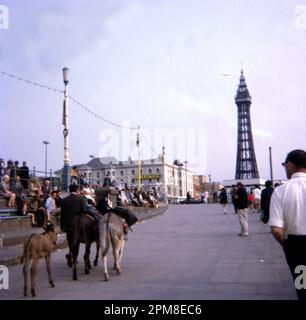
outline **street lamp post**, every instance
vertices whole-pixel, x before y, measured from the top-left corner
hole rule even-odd
[[[140,127],[138,127],[138,130],[136,140],[136,144],[138,148],[138,191],[142,190],[141,189],[141,167],[140,150]]]
[[[65,86],[64,89],[64,93],[63,114],[63,124],[64,128],[63,132],[64,140],[64,164],[62,176],[62,191],[64,191],[68,192],[68,188],[70,183],[70,163],[69,146],[68,131],[69,127],[68,120],[68,83],[69,83],[68,79],[68,75],[69,69],[66,67],[62,69],[63,73],[63,81]]]
[[[188,190],[187,183],[187,165],[188,161],[184,161],[185,165],[185,169],[186,177],[185,175],[186,183],[186,200],[187,198],[187,188]]]
[[[270,178],[273,184],[273,173],[272,158],[272,148],[270,145],[269,150],[269,154],[270,170]]]
[[[92,189],[92,187],[94,178],[92,177],[94,176],[93,173],[94,173],[92,168],[91,172],[91,176],[89,178],[89,184]],[[95,157],[95,156],[91,154],[91,155],[88,156],[91,158],[92,161]]]
[[[209,173],[209,187],[210,195],[212,193],[212,189],[211,180],[211,176]]]
[[[47,176],[47,147],[50,142],[46,141],[43,141],[43,143],[45,146],[45,179]]]

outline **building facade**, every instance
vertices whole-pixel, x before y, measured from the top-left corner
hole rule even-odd
[[[152,189],[158,192],[165,192],[170,199],[185,199],[188,190],[193,198],[194,193],[193,172],[185,168],[177,159],[171,164],[166,162],[164,156],[160,155],[158,158],[145,160],[141,160],[140,173],[140,177],[141,189],[146,190]],[[134,189],[139,187],[139,167],[138,160],[133,160],[129,157],[127,161],[119,161],[113,157],[106,157],[104,158],[94,158],[85,164],[74,165],[78,171],[79,176],[84,175],[90,185],[98,186],[102,186],[105,178],[109,178],[112,185],[122,189],[126,184],[129,188]]]

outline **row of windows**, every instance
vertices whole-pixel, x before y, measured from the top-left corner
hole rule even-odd
[[[132,184],[136,184],[134,183],[139,181],[138,180],[132,179],[131,182]],[[159,177],[157,180],[156,178],[156,182],[159,183],[160,181]],[[148,183],[152,183],[152,179],[147,180],[150,182]]]
[[[138,175],[138,170],[133,170],[135,169],[131,170],[131,174],[134,175],[135,175],[136,172]],[[96,176],[99,180],[100,176],[100,172],[96,172]],[[184,177],[185,179],[185,175],[182,175],[180,171],[179,173],[179,178],[180,178]],[[158,174],[160,173],[160,169],[158,168],[156,168],[156,173]],[[109,171],[107,171],[107,176],[110,176],[111,174],[111,172]],[[120,171],[120,175],[122,176],[124,175],[124,171]],[[112,171],[112,176],[115,176],[116,175],[115,171]],[[149,169],[148,172],[150,174],[152,174],[152,169]],[[141,170],[141,176],[143,173],[142,168]],[[89,176],[91,176],[91,174],[89,171]]]
[[[138,175],[138,169],[137,171],[133,170],[131,170],[131,172],[132,175],[135,175],[136,171]],[[156,168],[156,173],[158,174],[160,173],[160,169],[158,168]],[[96,175],[97,178],[100,178],[100,172],[97,172]],[[107,171],[107,176],[111,176],[111,172],[109,171]],[[124,171],[120,171],[120,175],[122,176],[124,175]],[[116,176],[115,171],[112,171],[112,176]],[[152,169],[149,169],[148,172],[150,174],[152,174]],[[143,173],[142,168],[140,171],[142,176]],[[91,173],[89,173],[89,176],[91,176]]]
[[[134,175],[135,175],[135,172],[137,172],[138,175],[138,170],[136,171],[133,169],[132,171],[131,169],[131,174]],[[156,168],[156,173],[158,174],[160,173],[160,169],[158,168]],[[124,175],[124,171],[120,171],[120,175],[122,176]],[[152,169],[149,169],[148,172],[150,174],[152,174]],[[115,176],[115,171],[114,172],[113,170],[112,175]],[[143,170],[141,169],[140,171],[142,175],[143,171]],[[107,175],[110,175],[110,171],[109,172],[108,170]]]

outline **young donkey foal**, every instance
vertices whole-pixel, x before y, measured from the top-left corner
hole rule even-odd
[[[21,259],[21,264],[24,263],[23,269],[24,283],[24,296],[27,296],[27,289],[28,287],[27,282],[27,278],[30,261],[32,258],[31,275],[31,290],[32,296],[36,296],[35,290],[36,284],[36,280],[38,272],[39,265],[39,261],[41,258],[45,258],[47,271],[48,275],[49,283],[53,288],[55,286],[51,274],[51,269],[50,262],[52,250],[57,242],[57,232],[52,224],[44,228],[45,232],[41,234],[32,234],[24,246],[24,250],[23,255]]]

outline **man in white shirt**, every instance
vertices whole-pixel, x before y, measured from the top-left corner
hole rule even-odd
[[[50,196],[47,199],[45,204],[45,208],[47,211],[47,219],[50,223],[51,217],[51,215],[56,214],[58,215],[60,212],[60,208],[57,208],[55,200],[57,195],[57,193],[56,191],[52,191]]]
[[[298,266],[302,266],[306,267],[306,152],[302,150],[293,150],[288,155],[283,165],[285,168],[287,176],[289,180],[275,189],[272,195],[270,207],[270,218],[269,222],[273,236],[283,246],[287,261],[294,280],[297,293],[300,300],[306,300],[306,289],[305,285],[301,285],[300,277],[301,267],[297,268]]]
[[[204,202],[207,203],[208,203],[209,193],[210,192],[206,191],[204,193]]]

